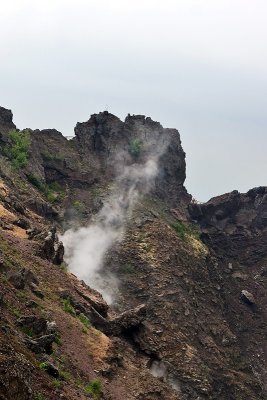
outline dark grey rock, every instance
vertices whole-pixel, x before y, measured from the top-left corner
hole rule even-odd
[[[18,319],[17,318],[16,325],[21,327],[24,328],[29,328],[32,332],[34,335],[38,335],[43,334],[47,332],[47,321],[46,319],[42,317],[38,317],[34,315],[29,315],[31,316],[23,316]]]
[[[38,338],[32,339],[25,338],[24,340],[28,348],[37,354],[43,353],[52,354],[53,350],[52,345],[55,340],[55,336],[54,334],[50,334],[48,335],[44,335]]]
[[[55,378],[58,378],[60,376],[58,368],[53,364],[51,362],[47,361],[43,364],[45,364],[44,370],[45,370],[47,374]]]
[[[255,305],[256,303],[254,296],[250,292],[246,290],[242,290],[241,293],[241,299],[246,303],[250,305]]]

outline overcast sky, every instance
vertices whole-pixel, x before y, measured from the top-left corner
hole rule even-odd
[[[13,110],[15,124],[20,128],[56,128],[66,135],[71,135],[76,122],[88,120],[91,114],[106,109],[123,119],[128,114],[145,114],[162,123],[164,127],[176,127],[180,132],[184,149],[187,155],[187,189],[197,200],[204,201],[213,196],[232,190],[246,191],[252,187],[266,184],[267,156],[266,108],[267,102],[267,0],[45,0],[0,0],[0,105]]]

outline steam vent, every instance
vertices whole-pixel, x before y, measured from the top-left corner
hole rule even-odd
[[[128,115],[124,121],[105,111],[91,116],[88,121],[76,124],[74,137],[68,139],[55,129],[35,130],[28,129],[20,130],[14,125],[12,112],[0,106],[0,209],[1,217],[0,264],[1,268],[0,295],[1,324],[0,329],[0,400],[219,400],[262,400],[267,398],[266,364],[267,354],[267,290],[267,187],[254,188],[244,194],[234,191],[214,198],[203,204],[193,200],[184,185],[186,174],[185,155],[178,130],[163,128],[161,124],[141,115]]]

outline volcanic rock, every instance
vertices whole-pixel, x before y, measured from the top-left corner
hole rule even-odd
[[[253,293],[252,295],[249,291],[245,290],[242,290],[241,295],[241,299],[246,303],[250,305],[252,305],[256,304],[255,297],[254,299]]]

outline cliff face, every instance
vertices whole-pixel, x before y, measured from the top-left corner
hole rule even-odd
[[[20,169],[11,167],[14,155],[6,151],[12,144],[9,132],[15,128],[10,111],[0,108],[1,155],[0,210],[1,219],[0,242],[0,310],[1,314],[0,399],[66,399],[147,400],[264,399],[266,395],[266,276],[267,188],[256,188],[243,195],[236,192],[217,197],[204,204],[190,203],[191,197],[183,186],[185,178],[185,156],[177,129],[164,129],[158,122],[142,116],[128,116],[124,122],[106,112],[92,115],[88,121],[76,125],[74,139],[68,141],[57,130],[29,131],[30,143],[27,149],[27,161]],[[153,157],[158,160],[158,173],[148,192],[139,198],[125,227],[123,237],[107,252],[102,268],[103,280],[112,273],[117,281],[115,302],[109,308],[100,294],[68,272],[62,261],[63,249],[55,230],[63,232],[68,226],[88,225],[110,194],[114,183],[127,167],[142,165]]]
[[[245,195],[235,191],[212,199],[204,204],[193,204],[188,207],[192,217],[201,227],[201,236],[203,241],[208,247],[217,260],[214,268],[218,276],[218,286],[224,298],[224,308],[225,318],[231,326],[244,352],[249,367],[254,375],[258,377],[262,387],[263,396],[266,397],[266,370],[265,365],[266,355],[266,304],[267,300],[266,291],[266,284],[267,208],[267,187],[260,187],[249,190]]]
[[[168,204],[176,205],[183,197],[187,201],[191,200],[183,186],[185,179],[185,154],[182,148],[179,134],[177,130],[173,129],[165,129],[157,122],[143,116],[127,116],[124,123],[108,112],[92,115],[88,122],[82,123],[78,123],[75,129],[76,138],[74,140],[84,157],[90,156],[95,158],[95,163],[101,171],[101,175],[109,173],[109,178],[116,174],[116,167],[119,163],[118,155],[122,154],[128,158],[124,161],[125,165],[131,164],[133,160],[128,151],[133,143],[139,142],[141,147],[140,156],[134,162],[142,162],[148,150],[147,146],[151,147],[156,146],[157,142],[163,138],[164,140],[162,144],[167,146],[166,150],[160,159],[159,166],[159,174],[156,180],[154,193],[161,198]]]
[[[217,255],[221,255],[239,261],[241,264],[252,265],[261,260],[266,255],[267,233],[267,191],[265,187],[260,187],[250,190],[245,195],[236,191],[212,199],[203,205],[191,204],[189,208],[191,216],[201,225],[204,240],[214,251]]]

